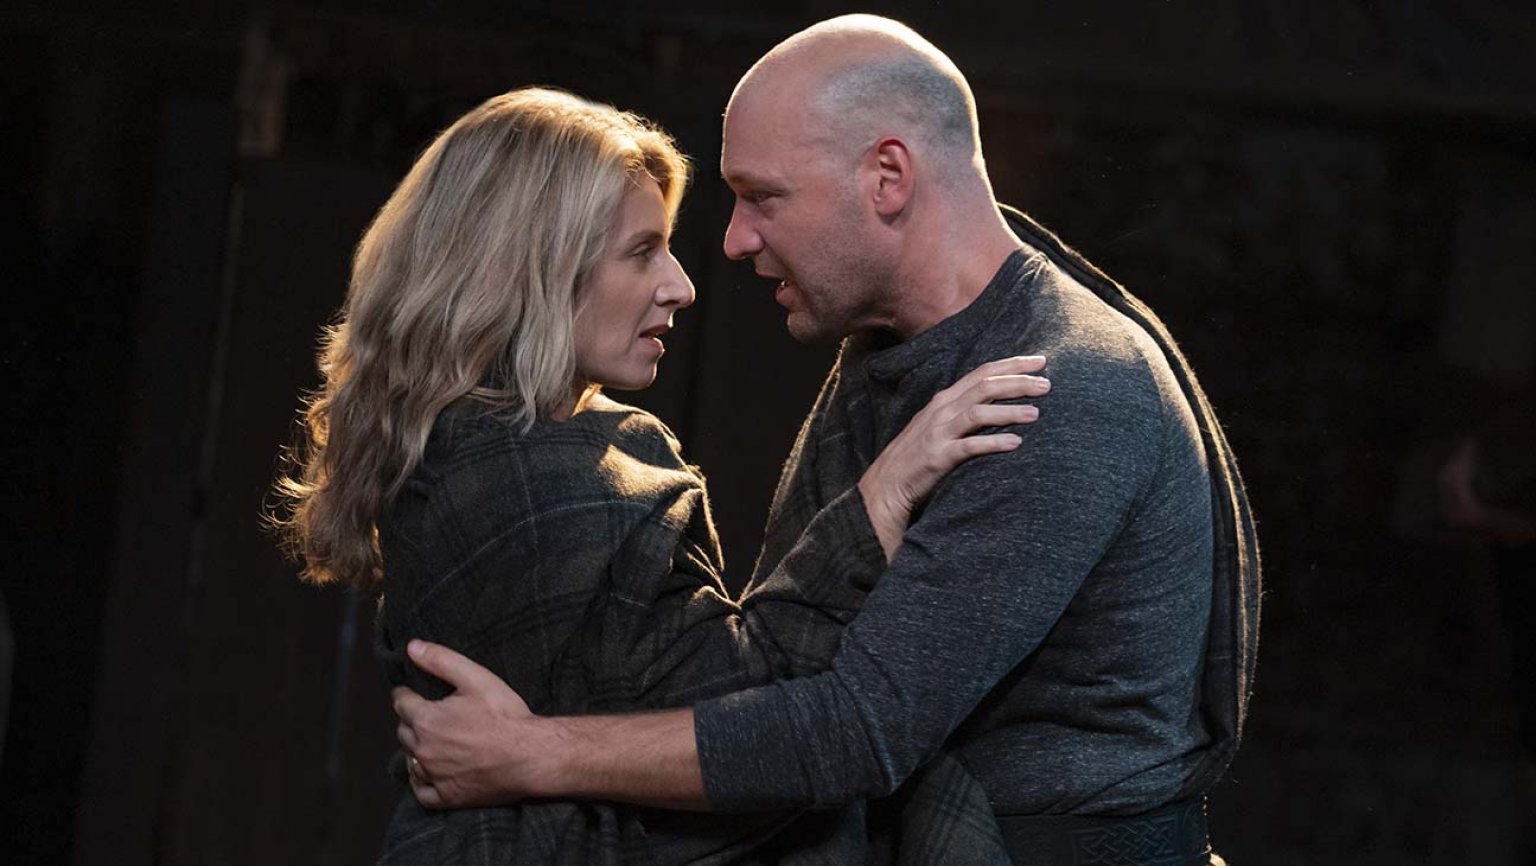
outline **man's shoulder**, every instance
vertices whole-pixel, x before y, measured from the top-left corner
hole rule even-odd
[[[1117,391],[1157,388],[1161,380],[1172,375],[1167,359],[1151,335],[1046,256],[1038,253],[1030,260],[1030,290],[1020,293],[1012,317],[1000,317],[994,328],[994,338],[1008,343],[1007,350],[1047,355],[1048,371],[1071,372],[1098,387]]]

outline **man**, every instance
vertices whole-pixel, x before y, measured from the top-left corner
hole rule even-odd
[[[817,506],[856,484],[865,466],[931,395],[982,361],[1011,354],[1044,354],[1051,364],[1051,409],[1021,435],[1023,447],[963,464],[934,491],[863,610],[847,628],[830,670],[670,711],[633,716],[538,718],[490,675],[441,647],[412,645],[415,662],[458,687],[461,694],[435,705],[397,692],[401,744],[421,768],[412,785],[429,809],[532,798],[598,798],[719,812],[830,805],[893,793],[925,761],[944,750],[982,782],[1016,863],[1078,862],[1134,837],[1144,844],[1127,863],[1205,863],[1209,855],[1201,801],[1235,749],[1250,681],[1257,625],[1257,551],[1234,463],[1198,386],[1156,317],[1026,217],[1000,215],[985,172],[970,89],[948,58],[904,25],[871,16],[846,16],[810,27],[776,47],[743,76],[726,111],[721,171],[737,196],[724,251],[781,281],[775,293],[798,340],[847,338],[780,480],[757,573],[767,574]]]

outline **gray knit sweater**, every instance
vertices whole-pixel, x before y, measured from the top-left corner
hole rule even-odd
[[[1016,429],[1025,442],[1018,450],[965,463],[942,482],[906,534],[902,548],[846,634],[829,670],[699,703],[696,730],[709,797],[719,810],[752,810],[792,804],[823,806],[891,793],[924,761],[945,748],[979,779],[998,814],[1132,814],[1179,798],[1213,740],[1198,699],[1212,608],[1212,487],[1197,417],[1155,339],[1044,256],[1020,252],[1011,257],[972,305],[908,342],[883,347],[863,336],[848,340],[801,433],[777,493],[758,574],[770,575],[816,509],[853,486],[874,456],[936,392],[982,362],[1013,354],[1045,354],[1053,387],[1037,423]]]

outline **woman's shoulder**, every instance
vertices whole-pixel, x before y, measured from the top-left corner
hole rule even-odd
[[[586,408],[571,419],[591,421],[602,429],[611,431],[615,436],[636,440],[650,440],[664,445],[672,452],[680,452],[680,444],[674,433],[660,418],[641,408],[614,400],[601,392],[589,399]]]
[[[422,455],[421,466],[436,475],[447,474],[486,460],[500,459],[517,453],[537,434],[517,416],[515,412],[468,398],[462,398],[444,408],[433,423]]]
[[[642,466],[665,471],[687,469],[676,437],[661,420],[649,412],[599,394],[589,399],[583,409],[565,420],[535,419],[531,425],[513,413],[462,399],[443,411],[434,425],[416,477],[429,485],[450,477],[479,476],[518,477],[535,486],[557,484],[581,487],[597,484],[609,487],[615,466],[629,473]]]
[[[598,394],[589,401],[585,408],[566,423],[574,428],[582,427],[597,432],[604,445],[601,462],[605,472],[634,476],[654,472],[668,474],[681,473],[692,477],[698,472],[684,460],[680,442],[668,426],[652,413]]]

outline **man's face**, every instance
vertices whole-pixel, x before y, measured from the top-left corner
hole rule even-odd
[[[778,111],[769,99],[753,99],[750,104],[733,106],[725,124],[721,163],[722,175],[737,197],[724,241],[724,252],[732,260],[751,259],[759,275],[780,280],[774,299],[788,311],[787,327],[794,338],[803,342],[839,339],[866,324],[882,278],[876,257],[872,254],[854,179],[854,167],[805,142],[804,107],[784,106]]]

